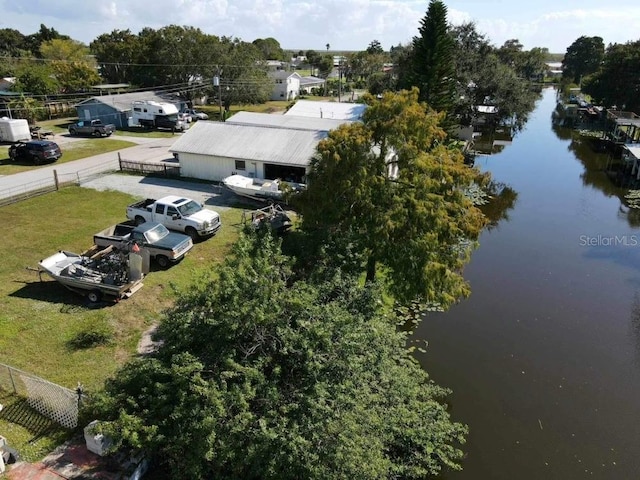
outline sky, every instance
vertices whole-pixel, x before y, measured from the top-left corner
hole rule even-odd
[[[208,34],[238,38],[250,42],[258,38],[274,37],[285,50],[325,50],[328,43],[331,50],[364,50],[374,40],[378,40],[386,51],[399,44],[407,44],[417,35],[421,19],[425,16],[429,2],[412,0],[0,0],[0,28],[13,28],[26,35],[39,31],[40,23],[87,44],[101,34],[118,29],[138,33],[144,26],[157,29],[170,24],[197,27]],[[547,47],[551,53],[565,53],[567,48],[581,35],[602,37],[605,44],[640,40],[640,3],[636,0],[619,0],[610,3],[602,0],[497,0],[485,1],[445,0],[449,23],[456,24],[473,21],[479,31],[495,46],[500,46],[508,39],[518,39],[525,50],[537,47]]]

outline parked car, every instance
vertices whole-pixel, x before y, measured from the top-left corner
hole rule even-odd
[[[193,120],[193,118],[189,114],[184,112],[180,112],[178,115],[178,119],[182,121],[187,123],[191,123]]]
[[[9,147],[9,156],[12,161],[30,161],[37,165],[44,163],[51,163],[56,161],[63,155],[58,145],[54,142],[46,140],[32,140],[25,142],[21,142],[14,144]]]
[[[113,124],[104,124],[101,120],[97,119],[98,120],[80,121],[68,126],[69,135],[86,135],[98,137],[111,136],[115,131],[117,127]]]
[[[194,109],[184,109],[182,112],[187,114],[191,116],[192,119],[197,120],[206,120],[209,118],[207,114],[203,112],[198,111]]]
[[[142,200],[129,205],[126,210],[127,219],[133,220],[139,225],[145,222],[155,222],[160,223],[170,229],[186,233],[195,241],[215,234],[221,226],[220,218],[218,213],[205,207],[201,204],[191,199],[175,195],[161,198],[157,200],[153,199]]]

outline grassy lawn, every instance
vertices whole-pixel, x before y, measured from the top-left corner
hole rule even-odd
[[[10,446],[18,451],[23,461],[37,461],[49,453],[57,446],[69,438],[70,432],[48,418],[41,415],[27,405],[25,399],[4,391],[0,390],[0,404],[4,405],[0,416],[0,431],[7,440]]]
[[[135,143],[123,140],[118,140],[110,138],[89,139],[75,142],[65,143],[61,148],[63,155],[55,164],[60,164],[100,154],[135,146]],[[42,167],[27,163],[20,163],[12,162],[8,157],[8,146],[0,146],[0,175],[9,175]]]
[[[146,278],[144,287],[129,299],[100,308],[90,308],[85,299],[44,276],[42,283],[38,279],[38,274],[24,267],[37,267],[38,261],[62,249],[79,252],[91,247],[93,234],[109,225],[123,220],[125,208],[135,198],[121,192],[103,192],[77,187],[69,187],[53,193],[1,208],[0,213],[11,214],[12,226],[3,239],[3,248],[10,253],[0,265],[0,332],[0,363],[6,363],[72,389],[80,380],[89,391],[100,388],[104,379],[134,353],[141,332],[158,319],[162,311],[171,304],[174,294],[172,286],[185,286],[205,266],[220,261],[237,237],[242,210],[234,208],[219,210],[224,226],[217,235],[197,244],[184,261],[164,271],[154,271]],[[70,348],[69,341],[87,325],[106,325],[114,331],[114,340],[111,344],[84,350]]]
[[[43,274],[41,282],[36,272],[28,269],[37,267],[38,261],[62,249],[80,253],[91,246],[93,233],[124,219],[125,207],[136,198],[120,192],[103,192],[77,187],[69,187],[56,192],[0,208],[0,213],[11,218],[12,228],[7,229],[3,239],[4,259],[0,266],[0,362],[5,363],[71,389],[81,382],[89,394],[102,388],[104,380],[134,354],[142,332],[159,320],[164,310],[171,305],[175,297],[175,288],[185,287],[222,260],[239,234],[242,208],[219,209],[224,226],[215,236],[197,244],[182,262],[166,270],[153,269],[144,281],[144,287],[129,299],[96,307],[89,305],[86,299],[70,291]],[[6,406],[0,417],[0,433],[29,460],[40,458],[69,433],[30,410],[20,399],[0,390],[0,402]],[[112,340],[107,344],[89,348],[74,347],[71,342],[79,332],[97,325],[114,333]],[[14,409],[27,411],[14,417],[6,414]]]

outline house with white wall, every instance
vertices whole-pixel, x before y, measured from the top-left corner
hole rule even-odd
[[[248,112],[239,112],[225,122],[199,121],[180,137],[169,150],[178,155],[182,176],[206,180],[217,181],[234,174],[263,179],[273,179],[280,178],[300,183],[304,181],[319,142],[328,136],[329,132],[350,120],[313,117],[300,117],[285,115]]]
[[[288,101],[293,100],[300,95],[300,84],[301,76],[297,73],[280,70],[278,71],[273,71],[268,73],[269,78],[274,82],[271,100],[286,100]]]

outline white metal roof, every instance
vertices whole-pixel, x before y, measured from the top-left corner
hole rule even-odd
[[[318,142],[327,137],[327,132],[315,130],[298,130],[260,126],[217,122],[200,120],[194,125],[177,140],[169,150],[178,153],[187,153],[256,161],[286,165],[308,166],[312,157],[315,153]]]
[[[299,100],[284,114],[287,116],[294,116],[318,118],[357,121],[361,119],[363,113],[366,108],[366,104],[347,103],[303,100]]]
[[[162,103],[176,103],[180,102],[180,99],[170,94],[156,93],[148,91],[140,92],[126,93],[110,95],[94,96],[77,104],[78,105],[82,105],[86,103],[100,102],[111,106],[122,112],[131,110],[131,105],[133,101],[154,101]]]
[[[227,120],[227,124],[238,124],[291,129],[298,130],[304,130],[327,131],[335,129],[341,125],[347,123],[352,123],[351,121],[328,118],[319,118],[292,116],[288,115],[247,112],[243,111],[237,113]]]

